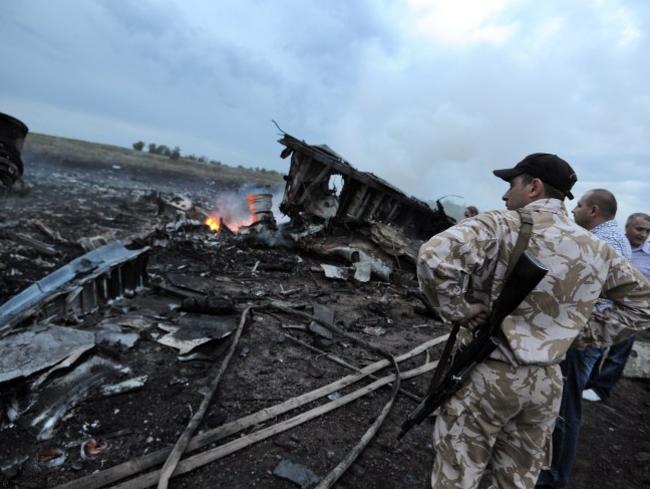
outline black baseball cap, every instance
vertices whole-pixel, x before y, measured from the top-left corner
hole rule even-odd
[[[494,175],[506,181],[525,173],[529,175],[540,179],[563,193],[570,199],[574,198],[570,190],[577,181],[576,173],[566,161],[554,154],[544,153],[535,153],[527,156],[513,167],[509,169],[493,170]]]

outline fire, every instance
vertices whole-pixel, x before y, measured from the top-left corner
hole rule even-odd
[[[253,217],[238,219],[240,220],[230,220],[226,221],[223,216],[215,215],[209,215],[204,222],[204,223],[212,232],[217,233],[221,230],[222,224],[226,226],[230,230],[234,232],[238,232],[241,227],[248,226],[253,223]]]
[[[239,233],[242,228],[248,227],[256,222],[260,221],[273,219],[272,210],[272,194],[251,194],[245,197],[239,192],[223,192],[217,198],[209,213],[203,223],[214,233],[229,232]]]
[[[221,224],[219,216],[208,216],[205,221],[204,224],[209,227],[211,231],[216,232],[218,232],[221,226]]]

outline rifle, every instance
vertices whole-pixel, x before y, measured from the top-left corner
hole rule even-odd
[[[449,358],[459,327],[458,322],[453,328],[431,382],[427,395],[420,404],[407,418],[402,425],[397,439],[401,439],[414,425],[418,424],[461,388],[465,383],[474,367],[486,359],[494,350],[503,334],[500,328],[503,320],[515,310],[540,282],[548,271],[540,262],[525,250],[518,258],[506,280],[487,321],[475,330],[474,339],[468,346],[458,351],[450,362]]]

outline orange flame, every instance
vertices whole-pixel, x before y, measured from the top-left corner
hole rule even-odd
[[[205,221],[204,224],[210,228],[210,230],[214,232],[218,232],[221,226],[219,216],[208,216]]]
[[[221,230],[222,223],[227,226],[230,230],[234,232],[238,232],[241,227],[247,226],[253,223],[252,217],[247,219],[243,219],[238,221],[227,221],[220,216],[216,215],[210,215],[205,219],[204,224],[209,227],[212,232],[217,233]]]

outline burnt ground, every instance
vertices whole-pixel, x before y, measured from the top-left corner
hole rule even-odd
[[[25,196],[3,195],[0,229],[24,233],[53,245],[60,254],[46,257],[29,246],[19,245],[3,235],[0,244],[0,302],[84,252],[78,242],[79,238],[101,235],[152,246],[148,267],[151,282],[145,291],[102,308],[73,327],[90,330],[103,319],[120,323],[135,318],[143,324],[137,344],[128,350],[97,349],[93,353],[130,367],[135,374],[149,376],[143,389],[109,397],[92,396],[73,410],[58,426],[51,439],[37,442],[33,431],[20,422],[0,432],[0,462],[24,455],[28,458],[19,468],[0,477],[0,487],[50,488],[173,444],[200,403],[206,386],[220,363],[227,341],[206,344],[199,359],[180,362],[177,351],[155,341],[161,336],[160,324],[188,324],[201,318],[175,309],[181,299],[163,293],[155,284],[183,286],[234,302],[238,315],[247,304],[255,307],[199,431],[209,430],[339,379],[351,372],[288,338],[292,335],[361,367],[380,358],[343,338],[331,343],[298,329],[309,321],[264,308],[270,300],[283,300],[310,313],[315,303],[333,307],[338,326],[397,355],[446,332],[440,325],[415,311],[417,304],[406,292],[416,284],[413,272],[401,271],[390,284],[374,281],[365,284],[327,279],[313,268],[331,261],[296,250],[264,247],[225,233],[215,235],[200,227],[170,234],[163,227],[173,217],[160,213],[159,203],[150,191],[183,191],[205,206],[223,189],[217,184],[192,179],[171,181],[163,174],[132,173],[107,167],[91,171],[59,164],[30,162],[27,178],[34,186]],[[284,459],[307,466],[321,477],[334,467],[363,434],[389,397],[389,389],[383,388],[329,413],[171,480],[171,487],[291,488],[297,486],[272,474],[277,464]],[[587,404],[572,489],[603,488],[641,488],[650,486],[650,443],[647,414],[650,403],[650,382],[622,379],[608,404]],[[400,424],[416,403],[401,394],[380,432],[336,487],[359,488],[427,487],[433,455],[430,442],[431,421],[414,428],[400,444],[394,440]],[[92,436],[109,444],[98,456],[83,459],[80,455],[80,444]],[[67,454],[64,464],[51,469],[42,464],[42,456],[50,448],[60,448]],[[430,373],[402,383],[404,388],[423,394]],[[65,241],[54,242],[34,227],[37,219],[59,233]],[[247,434],[298,414],[293,411],[243,432]],[[402,364],[403,371],[425,363],[424,354]],[[326,397],[296,410],[300,413],[329,401]],[[369,382],[363,381],[345,389],[343,395]],[[220,444],[241,438],[241,432],[216,443]]]

